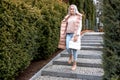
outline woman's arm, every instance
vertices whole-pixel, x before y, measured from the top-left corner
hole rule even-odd
[[[76,40],[77,42],[77,40],[80,35],[82,28],[82,16],[80,14],[77,20],[76,27],[77,28],[75,32],[73,37],[75,42]]]

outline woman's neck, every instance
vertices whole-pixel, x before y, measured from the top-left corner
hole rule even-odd
[[[75,16],[75,14],[70,14],[71,16]]]
[[[75,14],[73,15],[69,15],[71,16],[75,16]]]

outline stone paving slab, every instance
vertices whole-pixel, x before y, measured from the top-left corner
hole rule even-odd
[[[93,36],[92,37],[98,36],[97,37],[99,36],[100,37],[104,36],[100,34],[95,34],[89,33],[91,34],[85,33],[82,37],[87,36],[91,36],[89,37]]]
[[[103,48],[103,46],[81,46],[81,49],[84,50],[102,50]]]
[[[93,35],[95,36],[91,35],[86,35],[82,36],[82,38],[86,38],[84,37],[91,38],[102,38],[104,36],[98,35]]]
[[[98,35],[103,35],[105,33],[103,32],[87,32],[83,34],[85,35],[83,36],[89,35],[93,35],[91,36]]]
[[[78,54],[78,58],[82,58],[91,59],[101,59],[103,57],[100,55],[82,55]],[[69,57],[69,54],[61,54],[61,57]]]
[[[79,50],[77,51],[78,55],[78,58],[82,58],[93,59],[101,59],[102,57],[102,52],[101,51],[91,50]],[[69,57],[69,55],[65,49],[61,54],[61,57]]]
[[[85,33],[84,36],[83,35],[81,39],[84,40],[101,40],[102,41],[103,40],[103,36],[99,33]]]
[[[85,33],[82,37],[81,39],[82,47],[81,45],[82,49],[77,51],[78,55],[78,62],[77,66],[78,65],[76,70],[74,71],[71,70],[71,65],[68,65],[67,62],[68,58],[67,58],[69,55],[66,50],[62,51],[58,56],[53,59],[37,73],[29,80],[102,80],[102,75],[103,77],[104,72],[102,68],[103,67],[99,67],[102,65],[101,57],[102,59],[102,49],[103,49],[102,45],[99,44],[103,44],[103,40],[102,35],[105,33],[97,32],[87,32],[89,33]]]
[[[42,76],[36,79],[37,80],[87,80],[85,79],[80,79],[68,78],[57,77],[49,76]]]
[[[81,42],[84,43],[103,43],[103,40],[85,40],[81,39]]]
[[[103,40],[103,38],[101,37],[88,37],[84,36],[86,37],[82,37],[82,40]]]
[[[102,46],[104,44],[100,43],[96,42],[97,43],[92,42],[94,43],[88,42],[84,43],[81,43],[82,46]]]
[[[91,33],[86,33],[82,36],[101,36],[99,37],[104,36],[102,34],[96,33],[95,34]]]
[[[69,73],[78,74],[91,75],[98,76],[102,76],[103,74],[103,69],[102,68],[98,68],[84,67],[80,67],[78,66],[76,70],[72,71],[71,68],[71,66],[57,65],[51,65],[47,67],[45,67],[47,68],[42,71],[46,71],[59,72],[63,72],[63,74]]]
[[[86,67],[94,67],[101,68],[102,67],[102,63],[101,59],[90,59],[78,58],[77,62],[77,66]],[[67,57],[61,57],[53,61],[53,65],[65,65],[72,66],[68,64],[68,62],[69,58]]]
[[[61,65],[57,66],[59,65],[53,65],[48,67],[42,71],[42,75],[56,76],[65,77],[74,78],[79,79],[83,78],[81,79],[94,80],[101,80],[101,79],[103,75],[104,74],[103,69],[99,68],[95,68],[85,67],[76,67],[78,68],[74,71],[71,70],[71,66],[67,66]]]
[[[81,55],[102,55],[103,53],[101,51],[93,50],[78,50],[78,53]]]
[[[103,38],[101,37],[82,37],[81,40],[90,40],[99,41],[97,40],[102,41],[103,41]]]
[[[85,63],[98,64],[102,64],[102,63],[101,59],[88,59],[82,58],[78,58],[77,61],[77,63]],[[67,57],[61,57],[55,60],[53,61],[61,61],[66,62],[70,59]]]

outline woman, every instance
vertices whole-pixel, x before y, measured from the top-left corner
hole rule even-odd
[[[62,21],[61,24],[60,39],[59,43],[58,48],[67,49],[67,51],[70,55],[68,62],[70,64],[71,64],[73,60],[73,65],[71,69],[74,70],[75,70],[77,66],[77,61],[76,63],[77,59],[77,49],[70,49],[69,46],[69,41],[72,40],[75,42],[79,39],[81,38],[77,38],[81,35],[80,34],[82,27],[82,14],[78,12],[78,10],[76,6],[77,5],[72,4],[68,9],[68,13]]]

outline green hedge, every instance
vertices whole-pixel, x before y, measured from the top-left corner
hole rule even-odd
[[[103,62],[103,67],[105,72],[104,76],[104,80],[120,80],[120,11],[119,13],[120,9],[120,6],[117,6],[120,4],[120,0],[111,0],[113,1],[108,0],[104,0],[103,3],[104,7],[103,5],[103,13],[104,29],[105,33],[104,38],[104,47]]]
[[[33,25],[34,19],[39,15],[36,13],[31,13],[34,11],[30,9],[31,8],[27,6],[23,3],[16,3],[16,4],[12,2],[5,0],[3,1],[2,1],[0,5],[1,5],[1,10],[3,11],[0,11],[1,12],[0,17],[1,20],[0,21],[1,25],[0,26],[0,59],[0,79],[5,80],[10,80],[14,79],[14,76],[16,76],[18,72],[24,69],[29,65],[31,60],[32,60],[32,54],[34,51],[35,43],[35,39],[36,29]]]
[[[57,48],[59,37],[60,22],[65,15],[67,10],[67,5],[64,3],[60,2],[57,0],[36,0],[39,2],[33,4],[33,1],[21,0],[0,0],[0,80],[14,80],[14,77],[21,71],[28,67],[31,61],[35,59],[45,59],[49,57]]]
[[[41,0],[37,2],[36,2],[34,6],[39,8],[41,11],[41,16],[43,20],[39,20],[37,21],[37,25],[35,26],[38,26],[38,36],[39,36],[37,40],[38,44],[39,47],[37,52],[35,54],[35,59],[40,59],[42,58],[47,59],[52,53],[56,51],[58,44],[59,39],[60,25],[61,21],[66,14],[67,12],[67,6],[66,4],[61,2],[58,0],[50,0],[52,1],[46,0]]]

